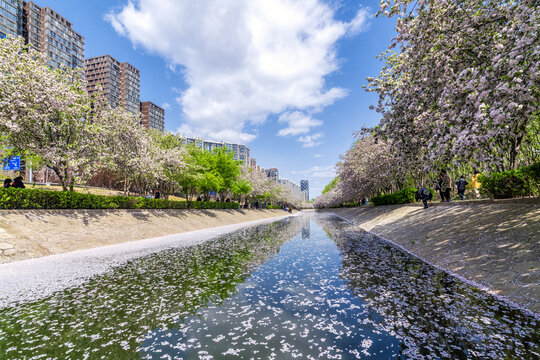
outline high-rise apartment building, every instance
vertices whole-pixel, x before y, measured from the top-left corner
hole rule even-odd
[[[74,30],[70,22],[52,9],[48,7],[41,7],[30,1],[16,0],[0,0],[0,39],[9,36],[22,36],[29,45],[34,49],[43,53],[47,56],[50,66],[54,68],[64,65],[70,68],[84,67],[84,38]]]
[[[22,35],[27,43],[37,50],[44,53],[49,58],[49,65],[55,68],[59,67],[63,65],[70,68],[84,67],[84,37],[74,31],[71,23],[66,19],[49,7],[39,7],[34,2],[24,2],[22,21]]]
[[[300,186],[297,184],[287,179],[279,179],[278,178],[277,183],[289,189],[296,200],[300,202],[305,201],[304,198],[304,194],[301,190]]]
[[[101,86],[103,93],[111,107],[115,108],[121,105],[127,110],[133,113],[140,112],[140,71],[128,63],[121,63],[110,55],[99,56],[85,59],[86,71],[87,89],[90,95],[94,95]]]
[[[301,191],[305,193],[305,200],[303,201],[309,201],[309,181],[307,180],[300,180],[300,183]]]
[[[109,104],[113,108],[117,107],[120,103],[121,95],[120,88],[121,64],[115,59],[108,55],[101,56],[90,58],[85,60],[85,75],[87,82],[87,90],[90,95],[95,95],[100,88]]]
[[[147,101],[140,103],[141,119],[141,124],[146,128],[156,129],[162,131],[166,128],[164,126],[165,114],[165,110],[152,102]]]
[[[121,84],[120,88],[121,92],[121,102],[125,109],[133,113],[140,111],[140,71],[130,64],[126,62],[121,64],[121,77],[120,75]]]
[[[244,145],[225,142],[218,142],[208,141],[200,139],[194,138],[187,138],[183,141],[188,144],[192,144],[200,148],[205,150],[210,151],[217,148],[225,148],[232,152],[235,160],[240,160],[246,163],[246,164],[250,164],[250,151],[248,147]]]
[[[4,38],[8,36],[12,36],[14,37],[22,34],[23,10],[23,0],[0,0],[0,38]]]
[[[266,170],[265,169],[267,176],[268,177],[277,182],[279,179],[279,172],[277,168],[271,168]]]

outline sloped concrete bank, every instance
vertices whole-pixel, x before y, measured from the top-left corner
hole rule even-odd
[[[227,225],[236,224],[288,215],[283,210],[183,210],[171,209],[169,210],[0,210],[0,263],[3,263],[57,254],[138,240],[146,239]]]
[[[256,226],[270,223],[290,217],[287,213],[281,212],[280,216],[263,218],[246,222],[224,225],[140,240],[120,243],[88,249],[84,249],[8,263],[0,264],[0,309],[21,302],[28,302],[49,296],[55,292],[82,284],[92,277],[105,273],[114,267],[123,265],[132,260],[155,253],[176,248],[180,248],[197,245],[220,236]]]
[[[393,242],[401,246],[412,253],[440,267],[451,271],[523,306],[536,313],[540,313],[540,202],[528,200],[520,202],[471,203],[467,204],[453,203],[446,205],[434,206],[427,209],[417,206],[384,206],[372,208],[348,208],[327,210],[352,222],[361,228]]]

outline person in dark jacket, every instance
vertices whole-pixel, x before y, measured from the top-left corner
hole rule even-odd
[[[457,182],[456,180],[456,185],[460,199],[463,200],[465,199],[465,195],[464,195],[466,187],[466,186],[468,183],[462,174]]]
[[[25,185],[24,185],[22,176],[19,176],[15,178],[13,182],[12,187],[17,188],[25,188]]]
[[[12,186],[12,179],[10,178],[6,178],[4,181],[3,186],[4,188],[8,188]]]
[[[418,194],[418,196],[422,201],[424,205],[424,209],[428,208],[428,200],[431,200],[433,195],[432,194],[425,186],[423,186],[419,189]]]
[[[156,199],[160,199],[161,195],[159,190],[157,188],[154,193],[154,198]]]
[[[451,178],[449,174],[446,170],[441,170],[442,178],[442,184],[441,189],[443,190],[443,194],[446,200],[446,202],[450,202],[450,193],[453,187]]]

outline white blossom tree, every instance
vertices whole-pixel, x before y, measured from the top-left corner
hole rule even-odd
[[[67,190],[68,185],[72,186],[75,180],[81,181],[87,177],[97,157],[95,138],[96,129],[90,121],[90,103],[86,90],[83,70],[63,68],[52,70],[47,64],[45,55],[25,46],[22,37],[0,39],[0,121],[1,141],[7,146],[11,147],[13,153],[32,153],[40,157],[44,165],[54,170],[61,182],[63,190]]]

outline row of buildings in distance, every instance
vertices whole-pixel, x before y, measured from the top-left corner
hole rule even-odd
[[[301,180],[299,185],[287,179],[279,179],[279,170],[276,168],[265,169],[258,166],[255,158],[250,157],[250,149],[245,145],[223,142],[210,141],[196,138],[187,138],[183,140],[187,144],[191,144],[207,151],[211,151],[215,149],[224,148],[228,149],[232,153],[235,160],[241,160],[255,171],[260,171],[265,172],[266,176],[275,182],[290,189],[292,193],[298,201],[303,202],[309,201],[309,180]]]
[[[63,66],[70,68],[84,67],[85,71],[85,77],[87,81],[87,89],[90,95],[94,94],[101,88],[106,99],[113,108],[120,106],[133,113],[141,112],[141,124],[147,128],[164,131],[165,110],[151,101],[140,101],[140,71],[128,62],[121,62],[109,55],[103,55],[85,59],[84,55],[85,47],[85,39],[82,35],[75,31],[71,22],[49,7],[41,7],[31,1],[17,0],[0,0],[0,38],[22,36],[30,47],[45,54],[51,67],[56,68]],[[240,160],[252,168],[259,171],[265,171],[267,176],[276,182],[289,188],[299,201],[309,201],[309,185],[308,180],[301,180],[300,186],[286,179],[280,179],[277,168],[264,169],[257,165],[256,160],[250,157],[250,149],[244,145],[225,142],[216,142],[193,138],[186,138],[185,143],[192,144],[208,151],[218,148],[226,148],[233,153],[235,159]]]
[[[63,65],[69,68],[85,67],[85,74],[88,84],[88,92],[93,95],[100,85],[110,105],[114,108],[120,106],[133,113],[141,112],[141,124],[147,128],[164,130],[165,110],[157,105],[150,101],[140,102],[140,71],[129,63],[125,62],[121,63],[109,55],[97,56],[85,60],[84,55],[85,40],[83,36],[74,30],[72,23],[49,7],[41,7],[30,1],[18,0],[0,0],[0,38],[22,36],[30,47],[45,54],[51,67],[57,68]]]

